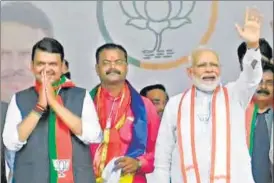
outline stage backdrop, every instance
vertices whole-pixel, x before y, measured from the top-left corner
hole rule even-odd
[[[96,85],[99,81],[95,71],[95,50],[101,45],[107,42],[112,42],[120,44],[124,46],[128,52],[130,65],[128,79],[138,90],[147,85],[151,84],[160,83],[166,85],[169,95],[174,95],[179,93],[190,86],[190,81],[185,71],[187,61],[187,57],[191,51],[200,45],[207,45],[217,51],[220,55],[222,70],[222,78],[223,83],[234,80],[239,76],[239,67],[237,55],[237,47],[242,41],[237,34],[234,24],[238,23],[242,25],[244,18],[245,8],[255,6],[264,14],[264,23],[262,29],[262,37],[266,38],[273,47],[273,32],[270,25],[273,14],[273,2],[269,1],[192,1],[133,1],[54,1],[31,1],[30,3],[45,13],[52,27],[52,35],[62,43],[65,49],[65,57],[70,63],[70,68],[73,80],[80,86],[90,89]],[[2,7],[12,2],[0,2]],[[31,57],[27,55],[27,61]],[[14,39],[10,36],[9,40]],[[20,62],[19,58],[16,62]]]

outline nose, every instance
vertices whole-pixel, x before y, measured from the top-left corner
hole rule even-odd
[[[213,67],[211,65],[207,65],[205,69],[206,72],[212,72],[213,71]]]
[[[267,88],[267,86],[266,82],[262,81],[260,83],[260,88],[265,89]]]
[[[110,66],[112,69],[116,68],[116,62],[112,61],[114,62],[110,62]]]
[[[43,70],[47,73],[45,74],[50,74],[51,72],[51,67],[47,64],[46,63]]]
[[[45,64],[44,70],[47,71],[49,71],[49,68],[48,64]]]
[[[115,68],[115,62],[111,62],[110,64],[111,68]]]
[[[261,88],[266,89],[267,87],[266,83],[264,81],[261,85]]]

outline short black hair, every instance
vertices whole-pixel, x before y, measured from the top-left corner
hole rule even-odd
[[[31,56],[33,62],[34,58],[36,49],[37,50],[39,50],[51,53],[56,53],[61,55],[61,60],[63,63],[64,57],[64,50],[62,44],[56,40],[52,38],[46,37],[36,43],[33,47],[32,50],[32,54]]]
[[[127,62],[127,57],[128,57],[126,49],[122,46],[114,43],[107,43],[103,45],[98,48],[97,47],[96,54],[96,62],[98,65],[100,53],[104,50],[111,49],[116,49],[121,50],[124,54]]]
[[[22,24],[28,26],[32,28],[39,28],[43,30],[46,34],[47,36],[52,37],[53,37],[53,28],[51,23],[49,19],[45,13],[40,9],[33,5],[32,3],[28,2],[10,2],[1,6],[1,23],[4,22],[14,22]]]
[[[270,72],[274,73],[274,64],[269,63],[265,63],[263,67],[263,72],[272,71]]]
[[[156,84],[154,85],[149,85],[145,87],[140,91],[140,95],[145,96],[143,97],[147,97],[148,92],[155,89],[159,89],[162,90],[166,95],[168,101],[169,97],[166,91],[166,88],[161,84]]]
[[[65,58],[64,60],[65,64],[68,69],[69,69],[69,63]]]
[[[272,47],[270,45],[264,38],[260,38],[259,41],[260,48],[259,48],[261,53],[263,57],[262,58],[263,64],[265,63],[263,62],[268,62],[270,59],[271,61],[271,59],[273,55],[272,51]],[[243,69],[243,63],[242,63],[244,55],[245,55],[247,50],[247,46],[245,42],[244,42],[240,44],[237,50],[239,62],[240,64],[240,68],[242,72]]]

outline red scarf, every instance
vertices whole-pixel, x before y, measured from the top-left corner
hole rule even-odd
[[[74,183],[73,175],[72,154],[72,146],[70,129],[66,126],[60,117],[56,115],[56,113],[50,108],[49,123],[49,148],[50,170],[50,183]],[[63,102],[61,96],[57,93],[59,89],[64,88],[70,88],[76,86],[72,82],[63,77],[59,81],[53,84],[54,91],[56,95],[56,100],[63,106]],[[35,88],[36,92],[39,93],[42,86],[41,82],[36,81]],[[60,169],[62,167],[66,169],[63,175]]]
[[[117,110],[113,112],[114,116],[113,114],[110,121],[116,120],[112,124],[109,131],[109,142],[106,144],[102,143],[98,148],[95,155],[94,164],[95,173],[97,177],[100,177],[102,172],[101,171],[99,166],[102,154],[104,144],[105,145],[107,145],[107,149],[108,149],[104,166],[108,164],[108,162],[114,158],[115,157],[121,156],[121,141],[119,133],[119,127],[118,130],[115,126],[123,117],[126,113],[130,105],[131,100],[129,88],[126,84],[123,90],[123,93],[121,93],[120,104],[120,106],[118,106]],[[106,104],[107,104],[107,99],[104,95],[104,90],[103,92],[101,87],[100,86],[96,95],[95,106],[96,104],[97,111],[99,118],[99,120],[102,130],[106,130],[107,119],[109,116]]]

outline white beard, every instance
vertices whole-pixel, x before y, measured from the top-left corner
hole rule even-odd
[[[215,90],[220,83],[220,77],[217,77],[215,81],[210,82],[206,82],[199,78],[193,75],[192,74],[192,79],[194,86],[196,86],[199,90],[207,92],[211,92]]]

